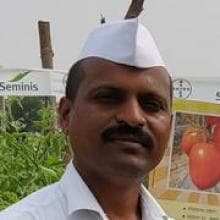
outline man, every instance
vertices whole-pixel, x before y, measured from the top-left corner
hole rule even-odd
[[[168,142],[171,124],[171,111],[172,93],[170,77],[161,58],[155,43],[148,30],[135,19],[130,19],[101,25],[91,33],[82,51],[80,59],[71,68],[68,76],[66,88],[66,95],[61,99],[59,107],[60,123],[65,133],[69,136],[74,155],[74,160],[70,162],[62,179],[57,183],[33,194],[0,214],[0,219],[15,220],[94,220],[98,219],[107,220],[152,220],[168,219],[165,213],[141,183],[144,176],[150,172],[161,160]]]

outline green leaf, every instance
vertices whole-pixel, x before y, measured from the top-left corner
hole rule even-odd
[[[15,75],[11,80],[8,81],[10,82],[16,82],[20,80],[30,73],[32,71],[22,71],[24,72],[20,72]]]
[[[55,171],[42,165],[38,166],[43,170],[44,173],[48,175],[53,177],[57,177],[57,175]]]

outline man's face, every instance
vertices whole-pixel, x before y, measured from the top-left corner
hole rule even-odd
[[[64,98],[60,105],[61,123],[64,129],[67,130],[74,153],[74,159],[76,167],[83,172],[89,172],[98,175],[107,176],[112,175],[116,176],[141,177],[155,167],[160,161],[164,153],[169,138],[171,121],[171,116],[170,83],[168,74],[165,69],[161,67],[157,67],[146,69],[138,69],[122,65],[115,64],[109,61],[98,59],[86,59],[83,64],[85,75],[81,83],[75,100],[72,102]]]

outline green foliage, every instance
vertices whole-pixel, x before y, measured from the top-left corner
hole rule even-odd
[[[8,82],[16,82],[20,80],[30,73],[32,71],[22,71],[24,72],[19,72]]]
[[[42,109],[47,106],[45,102],[46,102],[46,98],[44,97],[19,97],[11,96],[7,98],[6,103],[6,110],[8,114],[10,122],[11,121],[19,121],[23,122],[23,125],[25,125],[22,129],[22,131],[30,131],[35,132],[40,130],[33,124],[33,120],[34,121],[42,120],[41,113]],[[51,113],[51,117],[55,116]],[[54,120],[51,122],[54,123]]]
[[[58,180],[62,174],[64,169],[65,163],[62,158],[66,151],[66,146],[68,146],[68,142],[65,136],[55,125],[56,113],[51,107],[45,107],[41,106],[41,108],[37,110],[38,120],[34,121],[32,126],[37,129],[35,132],[23,131],[26,126],[23,116],[15,120],[11,111],[4,112],[0,112],[0,120],[1,124],[0,129],[0,210],[8,206],[26,196],[32,192],[41,188]],[[16,103],[15,99],[11,104],[8,100],[7,109],[10,109],[11,105]],[[17,99],[17,107],[23,108],[20,101]]]

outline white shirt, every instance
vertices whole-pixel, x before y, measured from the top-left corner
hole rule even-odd
[[[108,218],[94,196],[77,171],[71,163],[69,163],[63,176],[60,181],[35,192],[23,199],[19,202],[11,206],[0,213],[0,220],[108,220]],[[141,194],[142,216],[142,220],[161,220],[168,219],[165,213],[158,204],[149,192],[142,186]]]

